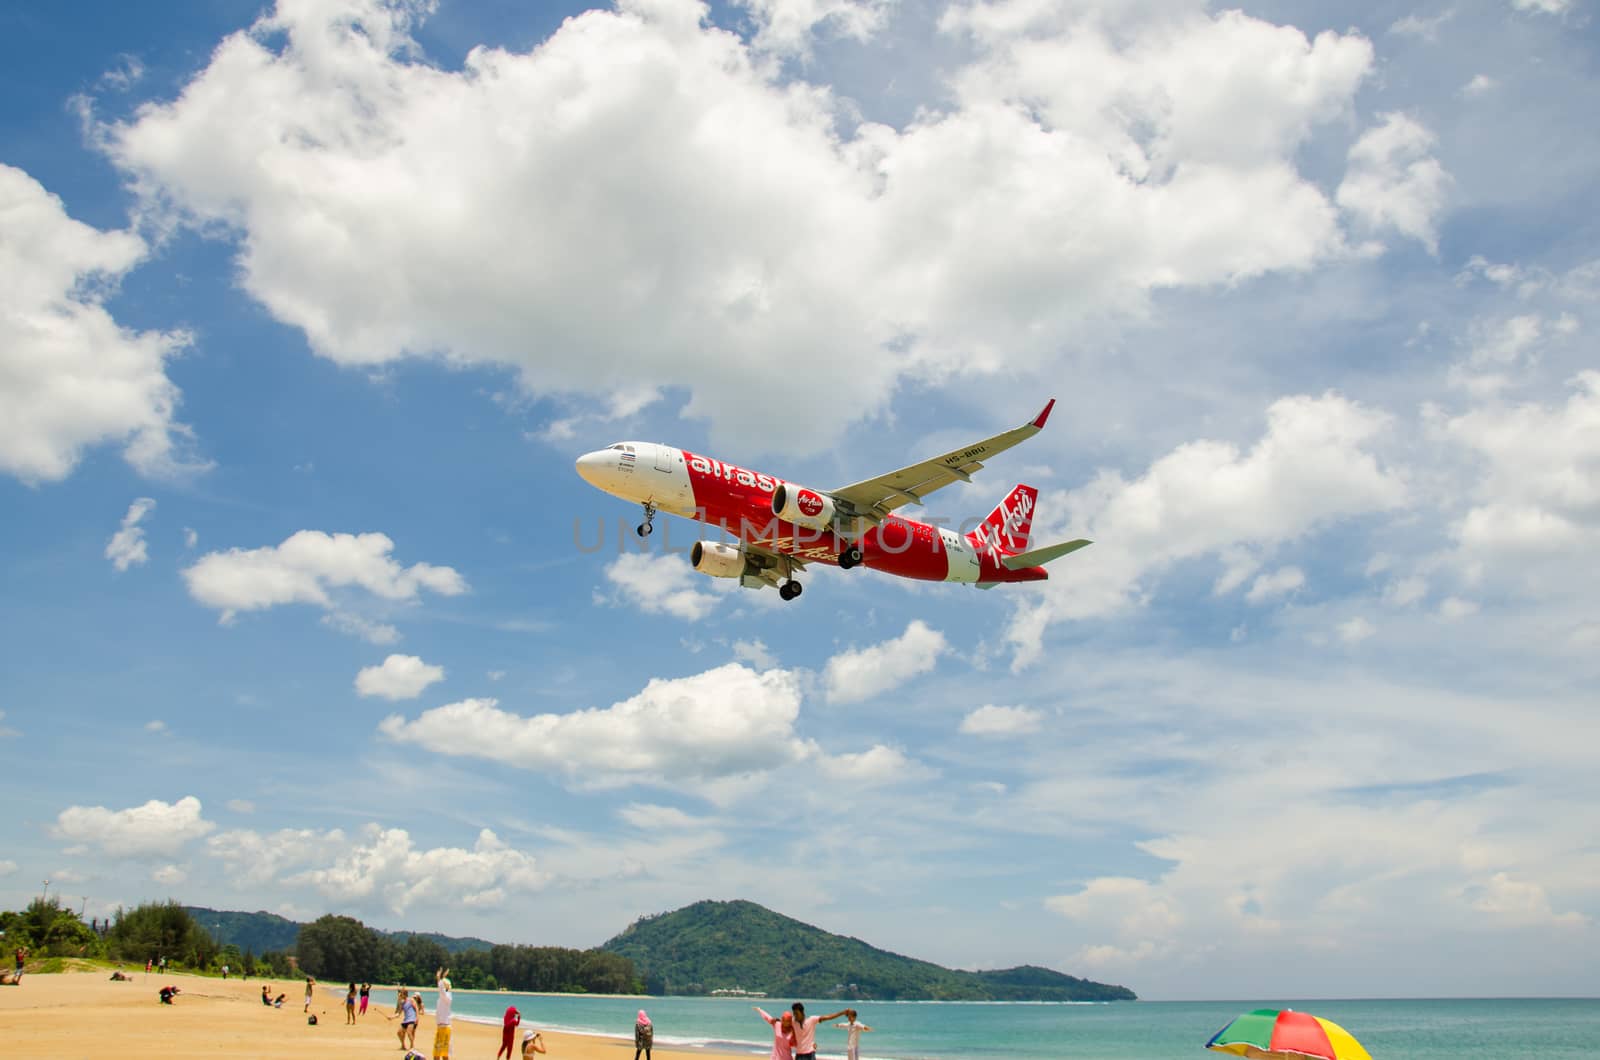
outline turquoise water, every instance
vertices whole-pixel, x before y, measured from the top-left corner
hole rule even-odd
[[[1600,1056],[1600,999],[1282,1001],[1269,999],[1232,1002],[1124,1002],[1108,1004],[861,1002],[857,1018],[876,1029],[862,1038],[862,1055],[880,1060],[1164,1060],[1205,1056],[1204,1043],[1236,1015],[1256,1007],[1293,1007],[1333,1020],[1354,1034],[1377,1060],[1575,1060]],[[456,1016],[499,1025],[506,1005],[516,1004],[527,1027],[629,1038],[637,1009],[646,1008],[656,1026],[656,1043],[663,1046],[702,1046],[719,1052],[767,1055],[771,1036],[748,1000],[693,998],[611,998],[510,994],[473,994],[456,992]],[[817,1037],[822,1056],[842,1057],[845,1032],[825,1029]],[[808,1012],[822,1015],[843,1006],[838,1001],[806,1001]],[[374,991],[374,1004],[393,1008],[393,992]],[[787,1006],[787,999],[761,1002],[773,1014]]]

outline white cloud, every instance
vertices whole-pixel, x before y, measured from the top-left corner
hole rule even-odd
[[[1453,596],[1441,601],[1438,611],[1440,617],[1453,621],[1468,617],[1478,612],[1480,606],[1475,602]]]
[[[154,799],[140,806],[114,811],[101,807],[72,806],[61,812],[52,831],[57,838],[98,846],[103,853],[112,857],[138,857],[173,856],[190,840],[199,838],[214,830],[215,824],[203,818],[200,800],[190,795],[170,804]]]
[[[175,864],[168,864],[153,870],[150,875],[151,881],[167,886],[175,886],[186,881],[188,877],[187,870]]]
[[[137,498],[130,506],[117,531],[108,542],[104,554],[119,572],[125,572],[130,566],[141,565],[148,560],[144,529],[139,525],[146,514],[155,508],[156,502],[150,498]]]
[[[717,605],[717,597],[698,588],[698,584],[704,584],[704,576],[695,573],[682,556],[670,554],[624,553],[604,569],[605,577],[616,587],[609,601],[618,606],[636,606],[647,613],[669,615],[689,621],[696,621],[711,613]]]
[[[899,748],[878,744],[863,752],[821,755],[817,763],[817,770],[822,776],[835,783],[843,783],[861,787],[876,787],[925,780],[935,775],[932,769],[910,758]]]
[[[670,788],[680,782],[759,774],[802,760],[814,752],[812,743],[800,740],[793,729],[801,701],[798,677],[789,671],[771,670],[760,673],[734,662],[690,677],[651,680],[640,693],[608,707],[524,717],[499,709],[497,699],[469,699],[426,711],[411,721],[394,714],[380,722],[379,730],[392,740],[419,745],[437,753],[484,758],[525,769],[560,772],[585,785],[655,784]]]
[[[735,641],[732,647],[734,658],[759,670],[769,669],[777,665],[777,659],[760,638]]]
[[[394,542],[382,533],[351,534],[301,530],[276,546],[208,553],[182,572],[191,596],[200,603],[220,610],[223,623],[232,623],[237,613],[292,603],[311,603],[333,612],[331,623],[340,628],[365,628],[362,621],[339,611],[335,590],[356,588],[387,602],[414,602],[424,590],[452,596],[468,591],[466,582],[454,569],[420,562],[404,569],[390,555]]]
[[[363,829],[363,839],[349,848],[330,866],[305,870],[285,879],[290,884],[310,883],[328,897],[344,901],[378,899],[390,912],[401,914],[418,901],[460,902],[470,907],[495,908],[502,904],[509,893],[527,893],[539,890],[548,878],[532,856],[505,845],[489,828],[481,829],[472,848],[443,847],[416,849],[407,830],[370,824]]]
[[[227,809],[233,812],[241,814],[253,814],[256,809],[255,803],[249,800],[236,798],[227,800],[225,804]]]
[[[198,543],[198,532],[186,526],[183,530],[184,547],[187,549],[192,549],[196,547]]]
[[[394,625],[370,619],[345,611],[335,611],[323,616],[321,624],[345,634],[356,636],[376,646],[387,646],[397,643],[401,638],[399,631]]]
[[[278,879],[290,870],[331,860],[349,852],[352,846],[339,828],[321,832],[309,829],[282,829],[272,833],[264,834],[249,830],[232,830],[219,833],[206,841],[207,854],[223,863],[229,878],[245,884],[259,884]]]
[[[1366,131],[1349,150],[1347,173],[1336,194],[1338,205],[1373,230],[1392,228],[1423,243],[1432,252],[1437,252],[1436,219],[1442,210],[1451,178],[1430,153],[1436,141],[1432,133],[1415,120],[1399,112],[1380,115],[1381,123]]]
[[[417,656],[391,654],[380,665],[364,667],[355,678],[355,687],[361,696],[380,696],[392,701],[415,698],[431,685],[444,679],[446,671],[440,666],[427,664]]]
[[[1565,14],[1572,6],[1572,0],[1511,0],[1513,8],[1518,11],[1555,15]]]
[[[943,634],[918,619],[911,621],[901,636],[870,647],[847,650],[832,657],[826,665],[823,675],[827,701],[834,703],[850,703],[866,700],[897,687],[909,680],[934,668],[939,657],[949,650]]]
[[[183,464],[175,449],[188,430],[173,420],[180,393],[164,373],[166,360],[188,345],[190,338],[182,332],[131,331],[119,325],[101,304],[118,279],[146,257],[146,244],[132,232],[102,232],[68,217],[60,200],[23,171],[0,163],[0,288],[7,292],[0,316],[0,395],[0,470],[29,483],[57,481],[68,476],[88,447],[106,443],[123,444],[125,460],[145,474],[175,471]]]
[[[1255,579],[1246,594],[1246,600],[1251,603],[1259,603],[1293,593],[1304,586],[1306,579],[1303,571],[1297,567],[1287,566],[1267,574],[1262,574]]]
[[[4,738],[15,737],[20,735],[19,731],[0,724],[0,738]],[[0,710],[0,722],[3,722],[6,715],[6,711]]]
[[[1084,322],[1147,312],[1152,291],[1228,283],[1278,270],[1303,270],[1349,252],[1332,203],[1296,166],[1314,128],[1343,120],[1374,63],[1371,43],[1354,34],[1306,34],[1232,11],[1211,14],[1176,5],[1139,5],[1105,31],[1102,12],[977,3],[951,9],[941,28],[970,38],[975,56],[951,75],[951,103],[897,129],[856,120],[829,89],[790,79],[764,49],[796,51],[813,31],[864,36],[888,8],[876,0],[754,0],[757,47],[706,23],[706,7],[688,0],[626,0],[570,18],[534,51],[474,48],[457,72],[426,61],[411,34],[424,5],[286,3],[223,43],[173,100],[96,131],[151,213],[204,229],[237,233],[241,285],[279,320],[303,330],[316,353],[344,364],[375,365],[414,355],[509,367],[530,393],[606,401],[621,390],[690,384],[686,412],[764,449],[812,448],[885,405],[901,378],[933,372],[988,373],[1046,366],[1082,339]],[[775,417],[747,398],[777,374],[804,417]],[[498,261],[496,275],[462,285],[460,262]]]
[[[1516,879],[1504,871],[1492,874],[1485,880],[1473,883],[1463,888],[1460,894],[1474,910],[1488,914],[1498,920],[1507,920],[1519,923],[1585,925],[1590,922],[1588,917],[1575,911],[1556,914],[1553,910],[1545,887],[1535,882]]]
[[[618,810],[618,816],[628,824],[643,831],[677,830],[700,827],[704,822],[699,818],[692,816],[677,808],[653,804],[631,803]]]
[[[0,859],[0,877],[8,876],[17,872],[19,868],[18,863],[13,860],[7,859]]]
[[[1360,616],[1356,616],[1339,624],[1336,630],[1340,639],[1346,644],[1356,644],[1373,636],[1377,631],[1376,627],[1368,620]]]
[[[1383,595],[1385,602],[1397,607],[1406,607],[1419,601],[1425,597],[1427,592],[1427,580],[1419,576],[1409,576],[1394,581],[1385,588]]]
[[[1495,79],[1483,74],[1477,74],[1467,84],[1462,87],[1461,93],[1464,97],[1473,98],[1485,95],[1497,87],[1498,83]]]
[[[980,707],[967,714],[960,723],[959,732],[970,735],[1004,737],[1034,733],[1040,730],[1044,714],[1032,707],[990,705]]]
[[[1413,36],[1431,43],[1437,40],[1439,30],[1455,16],[1455,9],[1448,9],[1433,18],[1424,18],[1414,14],[1405,16],[1399,19],[1390,26],[1389,32],[1400,36]]]
[[[1104,616],[1125,608],[1151,591],[1147,581],[1176,562],[1215,553],[1228,557],[1300,537],[1327,523],[1359,514],[1395,508],[1407,502],[1408,492],[1403,476],[1380,462],[1371,446],[1388,429],[1388,417],[1335,394],[1319,397],[1299,396],[1279,399],[1267,411],[1267,431],[1248,452],[1224,441],[1190,441],[1158,459],[1132,482],[1109,470],[1065,498],[1065,517],[1056,524],[1034,531],[1043,538],[1086,536],[1096,541],[1093,556],[1060,572],[1029,596],[1019,596],[1007,639],[1016,647],[1013,669],[1028,666],[1041,655],[1045,630],[1056,621]]]
[[[147,722],[144,726],[145,730],[152,733],[161,733],[167,731],[167,726],[165,722],[158,719]]]

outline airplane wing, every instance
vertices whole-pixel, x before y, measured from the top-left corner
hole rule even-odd
[[[1043,428],[1055,402],[1053,398],[1032,421],[989,438],[881,476],[848,485],[829,494],[854,514],[876,521],[907,503],[922,504],[929,493],[957,481],[971,481],[970,475],[984,466],[984,460],[1015,446],[1036,434]]]

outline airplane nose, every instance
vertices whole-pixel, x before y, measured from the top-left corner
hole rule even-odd
[[[615,454],[603,450],[588,453],[579,457],[576,462],[577,473],[586,481],[599,488],[604,488],[607,472],[615,467]]]

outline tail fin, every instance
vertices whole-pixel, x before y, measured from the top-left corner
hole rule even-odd
[[[990,554],[996,558],[1007,555],[1014,555],[1027,550],[1038,490],[1030,486],[1019,484],[1011,492],[988,516],[979,528],[966,536],[977,552]]]

